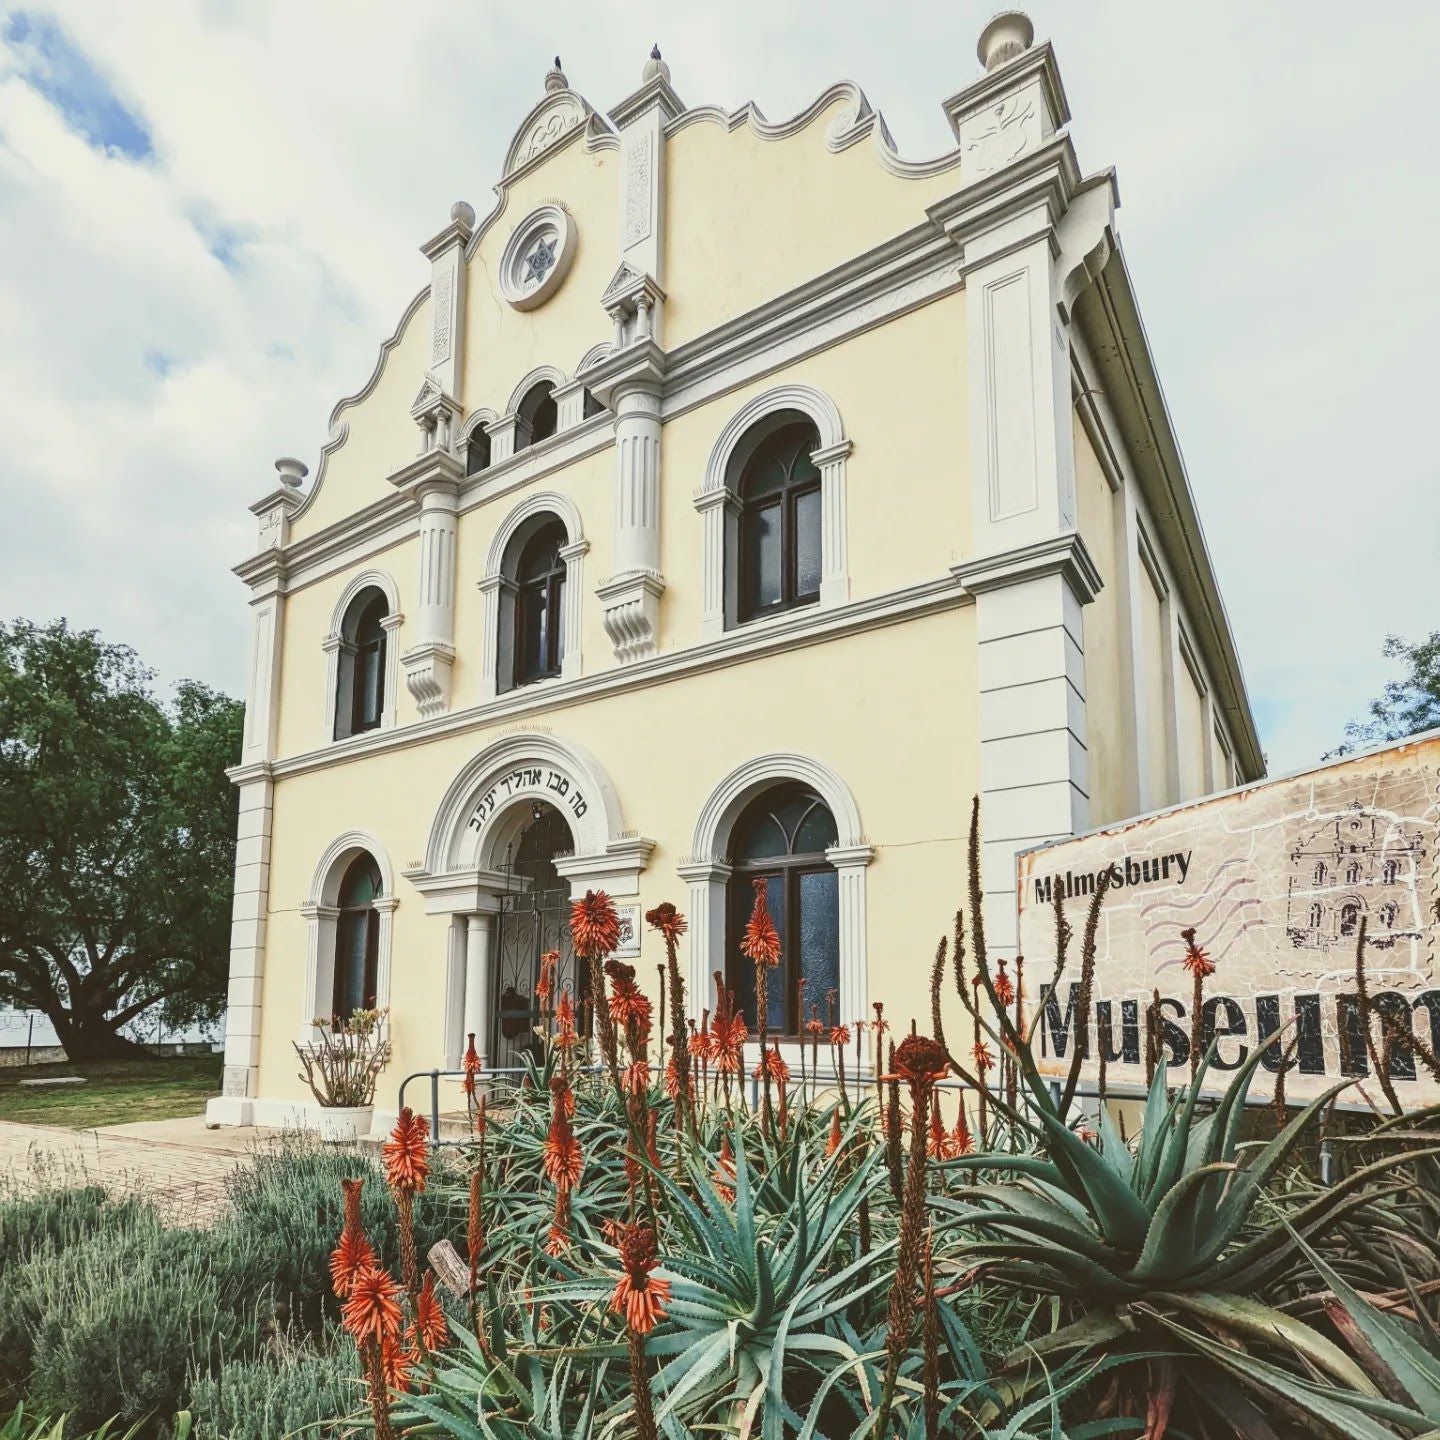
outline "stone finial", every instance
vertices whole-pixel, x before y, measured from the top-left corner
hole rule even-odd
[[[561,67],[560,57],[556,54],[552,68],[548,72],[545,78],[545,89],[548,94],[568,89],[568,81]]]
[[[1007,10],[997,14],[990,20],[981,33],[977,48],[978,57],[987,72],[991,71],[1029,49],[1034,39],[1034,27],[1028,16],[1018,10]]]
[[[652,48],[648,59],[643,69],[642,80],[647,83],[654,79],[658,76],[668,83],[670,79],[670,67],[663,61],[658,44],[654,44]]]
[[[289,457],[279,457],[274,463],[283,486],[297,490],[308,473],[308,467],[300,460]]]
[[[450,208],[450,217],[452,221],[457,222],[468,228],[473,228],[476,218],[475,210],[467,201],[457,200]]]

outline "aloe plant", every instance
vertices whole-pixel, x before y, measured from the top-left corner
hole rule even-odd
[[[1006,1182],[971,1185],[933,1199],[931,1207],[972,1236],[950,1263],[1009,1284],[1055,1294],[1083,1308],[1081,1317],[1038,1343],[1031,1352],[1049,1356],[1130,1348],[1156,1353],[1201,1330],[1246,1353],[1261,1348],[1362,1394],[1375,1388],[1360,1366],[1325,1334],[1258,1297],[1309,1237],[1372,1206],[1385,1176],[1408,1158],[1440,1151],[1404,1152],[1361,1167],[1280,1219],[1257,1219],[1259,1202],[1288,1161],[1306,1128],[1347,1082],[1333,1086],[1295,1116],[1280,1133],[1261,1146],[1242,1147],[1240,1136],[1245,1100],[1264,1050],[1252,1051],[1211,1113],[1197,1115],[1200,1094],[1215,1051],[1213,1044],[1193,1079],[1170,1095],[1165,1065],[1157,1069],[1133,1151],[1121,1138],[1105,1107],[1100,1107],[1098,1147],[1079,1137],[1049,1107],[1031,1106],[1043,1153],[1030,1155],[982,1154],[948,1161],[947,1170],[989,1172]],[[1152,1368],[1154,1385],[1188,1385],[1192,1403],[1236,1420],[1233,1386],[1211,1384],[1210,1365]],[[1209,1344],[1192,1347],[1194,1358],[1213,1359]]]
[[[1440,1339],[1421,1304],[1414,1311],[1423,1328],[1414,1334],[1362,1298],[1321,1255],[1297,1238],[1296,1243],[1333,1294],[1327,1309],[1337,1330],[1356,1356],[1367,1382],[1363,1387],[1342,1388],[1333,1384],[1321,1384],[1265,1359],[1221,1345],[1212,1337],[1159,1312],[1154,1317],[1178,1338],[1229,1371],[1255,1391],[1358,1440],[1388,1440],[1397,1433],[1396,1427],[1432,1438],[1440,1432]]]

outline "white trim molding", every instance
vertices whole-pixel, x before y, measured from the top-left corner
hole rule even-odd
[[[728,858],[734,824],[750,800],[773,785],[798,781],[811,787],[829,807],[837,828],[837,843],[825,851],[838,873],[840,1003],[842,1016],[853,1018],[868,1015],[867,870],[875,849],[864,837],[858,806],[848,785],[832,768],[817,759],[795,752],[777,752],[748,759],[727,775],[710,794],[699,813],[692,838],[692,855],[677,866],[677,874],[687,883],[691,941],[689,984],[690,1005],[697,1018],[707,1002],[713,972],[725,970],[725,889],[733,870]]]
[[[822,608],[845,603],[849,598],[847,498],[847,463],[852,447],[833,399],[811,386],[791,383],[771,388],[743,405],[724,426],[708,458],[703,482],[693,501],[701,517],[702,639],[711,639],[733,626],[736,607],[734,588],[734,557],[738,541],[738,498],[733,485],[733,472],[746,457],[748,438],[768,419],[786,412],[802,413],[815,424],[820,443],[811,458],[821,472],[822,540],[822,571],[819,603]]]
[[[337,836],[327,847],[314,871],[305,903],[298,908],[308,924],[303,1012],[299,1021],[298,1042],[309,1045],[317,1038],[315,1019],[328,1013],[333,992],[339,888],[347,867],[362,851],[374,860],[381,876],[381,895],[373,902],[378,916],[376,992],[376,1008],[387,1009],[390,1001],[393,938],[393,913],[397,904],[394,871],[384,845],[369,831],[354,829]]]
[[[385,632],[384,677],[384,700],[380,723],[381,730],[393,729],[396,725],[400,664],[399,630],[404,618],[399,606],[399,592],[394,580],[386,571],[370,567],[353,576],[343,590],[332,612],[330,627],[322,642],[322,649],[326,656],[324,702],[322,706],[325,727],[322,738],[324,744],[335,744],[341,662],[344,649],[343,626],[348,609],[363,590],[373,588],[380,590],[386,599],[387,615],[381,624]]]
[[[513,600],[513,578],[504,573],[506,553],[521,531],[547,514],[559,519],[566,529],[567,542],[560,552],[566,568],[561,626],[561,680],[577,679],[583,672],[582,641],[584,586],[584,558],[589,549],[578,508],[568,496],[558,491],[535,491],[513,506],[494,534],[486,559],[484,575],[476,584],[482,595],[482,650],[480,692],[482,702],[500,694],[501,671],[509,661],[508,600]]]

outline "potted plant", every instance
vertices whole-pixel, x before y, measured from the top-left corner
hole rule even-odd
[[[391,1058],[391,1046],[384,1029],[389,1011],[357,1009],[347,1019],[318,1017],[315,1022],[319,1038],[311,1044],[294,1046],[302,1066],[302,1076],[319,1106],[317,1128],[323,1141],[334,1143],[352,1142],[369,1131],[378,1077]]]

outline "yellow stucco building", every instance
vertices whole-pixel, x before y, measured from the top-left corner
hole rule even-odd
[[[837,83],[791,121],[682,104],[657,53],[636,92],[602,115],[554,69],[512,142],[488,217],[461,202],[423,251],[431,270],[361,390],[337,405],[313,481],[299,461],[278,461],[279,487],[257,504],[259,548],[237,571],[250,589],[254,635],[243,758],[224,1092],[209,1109],[219,1123],[304,1123],[310,1113],[291,1047],[323,1016],[370,1002],[389,1007],[394,1052],[374,1121],[386,1125],[403,1075],[457,1064],[469,1030],[491,1065],[515,1064],[529,1038],[538,954],[563,942],[568,896],[603,887],[626,922],[622,950],[653,990],[660,954],[642,912],[672,899],[691,923],[681,952],[697,1017],[719,970],[747,997],[734,945],[755,878],[765,879],[787,949],[770,1026],[787,1035],[833,990],[839,1017],[926,1015],[928,962],[963,893],[969,799],[982,795],[988,918],[998,952],[1014,949],[1014,854],[1020,848],[1258,777],[1263,765],[1237,659],[1117,238],[1114,174],[1079,170],[1054,54],[1012,13],[985,28],[979,78],[944,103],[956,146],[934,160],[905,160],[858,88]]]

